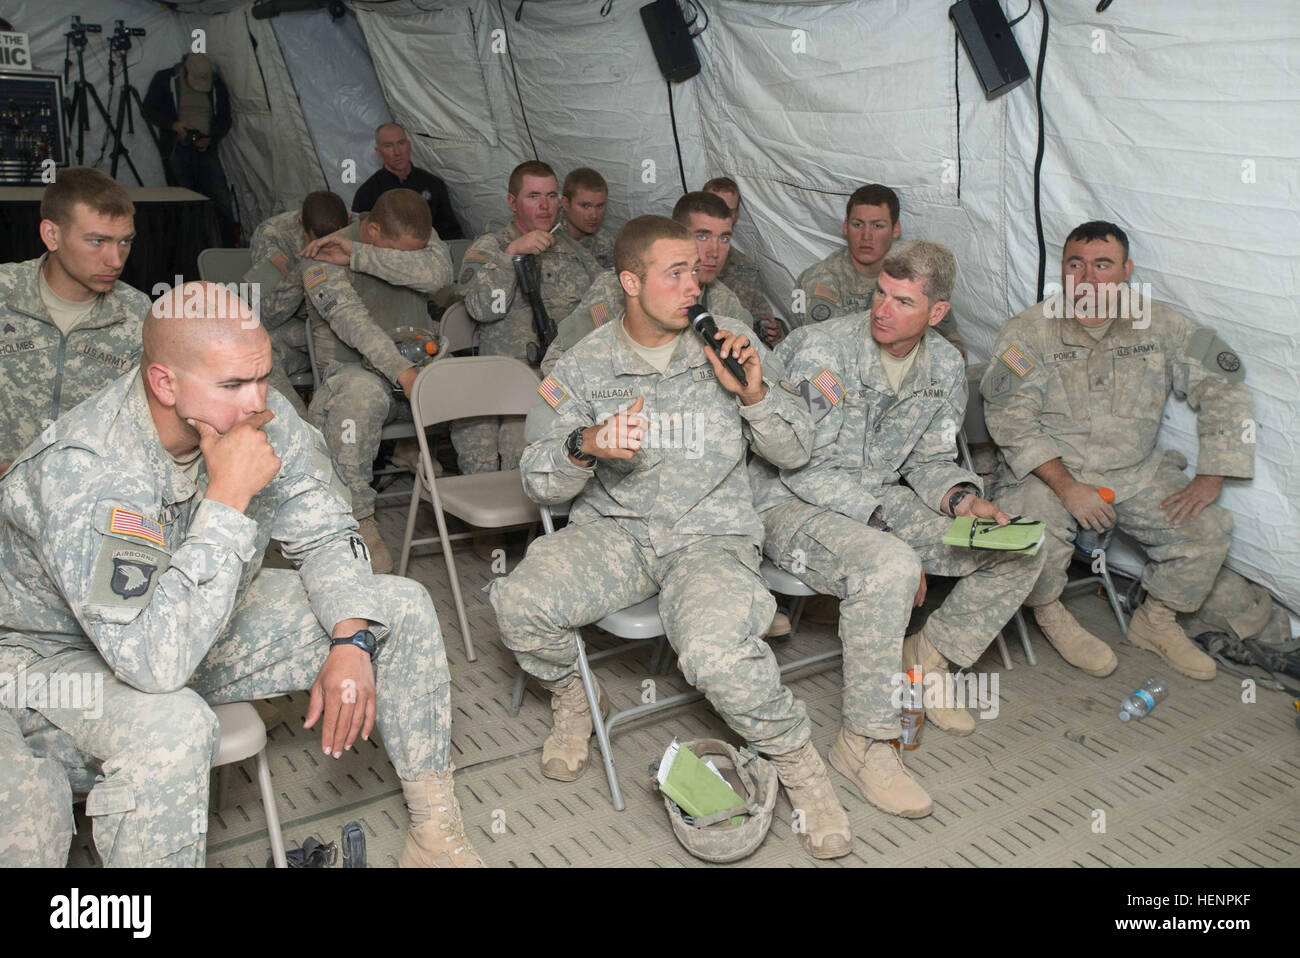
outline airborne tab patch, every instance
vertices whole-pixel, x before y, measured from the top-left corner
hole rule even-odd
[[[141,514],[114,507],[110,516],[109,531],[118,534],[140,538],[153,543],[160,547],[164,546],[164,529],[158,522],[145,517]]]
[[[568,395],[566,390],[551,376],[547,376],[539,385],[538,392],[542,397],[553,409],[558,407]]]

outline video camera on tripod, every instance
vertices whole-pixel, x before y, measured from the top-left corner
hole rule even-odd
[[[86,35],[88,33],[101,33],[103,29],[102,24],[95,24],[83,23],[80,17],[74,15],[71,19],[69,31],[64,34],[65,38],[75,47],[80,49],[85,47],[88,41]]]
[[[125,53],[132,47],[131,37],[145,37],[147,32],[144,28],[134,27],[126,27],[124,20],[118,19],[115,23],[115,29],[109,40],[111,53]]]

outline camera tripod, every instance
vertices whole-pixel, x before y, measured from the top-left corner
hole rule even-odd
[[[76,147],[75,154],[78,165],[84,165],[84,137],[90,128],[90,107],[92,103],[103,120],[106,129],[111,134],[114,129],[111,117],[93,85],[86,80],[84,66],[84,51],[88,42],[87,33],[102,33],[102,25],[82,23],[79,16],[74,16],[69,31],[65,33],[65,50],[64,81],[68,82],[75,49],[77,76],[71,97],[66,101],[68,134],[70,140],[75,123],[76,133]],[[113,173],[115,177],[119,156],[125,156],[127,164],[139,184],[143,186],[143,181],[130,158],[129,152],[122,144],[119,134],[113,156]]]
[[[123,125],[130,134],[135,134],[132,107],[132,102],[143,118],[144,110],[141,97],[136,87],[130,83],[127,55],[131,45],[131,35],[144,35],[144,29],[124,27],[122,20],[117,22],[117,27],[110,39],[109,74],[109,102],[112,103],[116,64],[119,59],[123,83],[118,103],[116,124],[110,127],[106,133],[105,146],[110,133],[113,139],[114,146],[111,156],[110,175],[116,178],[120,159],[124,158],[139,183],[143,183],[130,158],[129,151],[122,139]]]

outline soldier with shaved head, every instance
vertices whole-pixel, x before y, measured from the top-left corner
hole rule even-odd
[[[449,675],[439,625],[426,590],[410,580],[375,575],[321,434],[302,421],[283,397],[269,389],[271,340],[246,303],[220,286],[189,282],[155,302],[143,328],[143,361],[62,418],[54,440],[39,439],[21,454],[0,487],[0,671],[55,692],[92,678],[90,701],[54,694],[9,706],[0,739],[0,865],[32,863],[42,841],[46,864],[67,857],[72,777],[83,791],[99,854],[107,866],[203,865],[210,768],[220,740],[213,706],[311,689],[306,725],[320,730],[322,751],[335,759],[378,726],[412,814],[402,865],[481,865],[465,837],[451,783]],[[271,537],[281,542],[292,570],[261,570],[261,559]]]

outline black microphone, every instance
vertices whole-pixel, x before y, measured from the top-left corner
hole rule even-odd
[[[717,324],[709,311],[703,306],[696,304],[689,307],[688,316],[695,329],[708,345],[712,347],[716,353],[718,349],[717,340],[720,334]],[[742,365],[735,356],[730,356],[721,359],[728,370],[736,377],[742,387],[746,387],[748,383]]]

